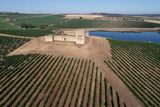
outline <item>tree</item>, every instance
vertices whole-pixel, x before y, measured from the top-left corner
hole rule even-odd
[[[79,19],[84,19],[81,17],[79,17]]]
[[[47,29],[48,27],[48,25],[46,24],[42,25],[39,27],[42,29]]]
[[[23,23],[21,24],[21,28],[26,28],[24,29],[32,28],[36,27],[31,24],[27,24]]]

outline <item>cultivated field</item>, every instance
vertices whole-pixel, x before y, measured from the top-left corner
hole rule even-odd
[[[16,26],[12,25],[8,22],[7,21],[5,17],[0,16],[0,30],[3,29],[3,30],[6,29],[4,30],[13,29],[18,29]]]
[[[25,37],[38,37],[46,35],[51,33],[51,31],[49,30],[35,29],[25,29],[27,30],[21,29],[17,29],[19,30],[0,30],[0,33],[5,34],[13,35]]]
[[[16,18],[19,19],[30,18],[34,18],[32,17],[36,18],[39,17],[37,18],[42,17],[47,17],[47,15],[40,15],[42,16],[38,15],[7,15],[5,16],[0,16],[0,33],[5,34],[15,35],[20,36],[28,36],[32,37],[31,36],[33,37],[42,36],[50,33],[51,32],[50,30],[38,29],[26,29],[28,30],[20,29],[22,28],[16,26],[13,22],[11,24],[8,20],[7,21],[8,17],[13,20],[16,20]],[[41,22],[45,22],[43,21],[38,21]]]
[[[62,23],[60,23],[53,27],[56,28],[98,28],[96,27],[101,28],[149,28],[160,27],[160,24],[145,22],[131,21],[113,21],[97,20],[92,20],[78,19],[75,19],[71,20],[67,20]]]
[[[160,24],[153,23],[140,21],[114,21],[100,20],[96,20],[78,19],[65,19],[65,16],[63,15],[32,15],[28,15],[28,17],[23,17],[21,15],[19,16],[14,16],[13,19],[15,20],[14,23],[14,24],[19,26],[24,23],[26,24],[30,24],[38,28],[41,26],[46,25],[48,29],[71,28],[94,28],[98,26],[100,28],[137,28],[149,28],[160,27]]]
[[[160,24],[160,17],[144,17],[144,21],[147,22],[155,23]]]
[[[30,40],[30,39],[17,38],[13,37],[5,37],[0,35],[0,60],[1,62],[3,58],[8,54],[22,45]]]
[[[45,16],[41,16],[31,17],[33,16],[27,17],[20,17],[16,18],[15,24],[17,25],[21,25],[22,23],[31,24],[35,26],[48,25],[53,25],[51,24],[55,25],[59,23],[64,20],[63,17],[65,16],[61,15],[45,15],[47,16],[43,15]]]
[[[7,57],[7,60],[0,64],[0,87],[1,85],[0,92],[0,106],[10,106],[15,107],[19,106],[22,107],[26,106],[39,107],[45,107],[43,106],[50,107],[78,107],[76,106],[85,107],[125,107],[129,107],[119,95],[106,80],[106,78],[93,61],[89,60],[60,56],[56,56],[36,54],[29,54],[27,55],[23,55],[13,56]]]
[[[119,41],[110,40],[111,44],[112,52],[112,59],[110,60],[105,60],[106,66],[110,67],[112,70],[128,87],[143,103],[146,107],[159,107],[160,105],[160,45],[156,44],[142,43]]]
[[[56,29],[71,28],[111,28],[151,28],[160,27],[160,24],[148,22],[138,21],[116,21],[100,20],[96,20],[78,19],[67,19],[66,20],[65,15],[61,15],[43,14],[5,14],[7,15],[0,16],[0,33],[22,36],[41,36],[50,33],[50,30]],[[27,30],[23,30],[24,25],[30,26]],[[37,35],[38,34],[40,35]]]
[[[138,99],[128,90],[128,89],[114,73],[104,64],[104,59],[106,58],[110,59],[111,57],[111,49],[108,40],[104,39],[105,38],[93,37],[88,37],[87,36],[85,45],[77,45],[72,43],[60,42],[45,42],[44,37],[38,37],[40,38],[35,38],[33,39],[29,42],[25,44],[8,55],[13,55],[32,54],[37,54],[35,53],[46,54],[56,56],[62,56],[78,58],[86,59],[90,59],[94,62],[96,63],[99,68],[99,69],[103,74],[108,82],[108,83],[112,84],[112,86],[127,103],[132,107],[137,106],[141,107],[142,106]]]

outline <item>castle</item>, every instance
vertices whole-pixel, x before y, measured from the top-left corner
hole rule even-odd
[[[53,32],[55,33],[51,34],[45,36],[45,40],[48,42],[57,41],[69,42],[73,42],[77,44],[85,44],[85,37],[88,36],[88,32],[85,32],[84,29],[67,29],[63,30],[57,30]]]

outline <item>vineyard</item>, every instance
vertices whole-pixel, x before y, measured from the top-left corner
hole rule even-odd
[[[25,29],[27,30],[21,29],[17,29],[19,30],[0,30],[0,33],[5,34],[13,35],[27,37],[38,37],[46,35],[51,33],[51,31],[49,30],[35,29]]]
[[[92,107],[103,107],[101,106],[110,107],[127,107],[127,104],[121,99],[119,95],[106,80],[106,78],[99,69],[93,61],[89,60],[59,56],[55,56],[36,54],[27,54],[29,55],[24,55],[10,56],[6,58],[6,60],[1,63],[0,66],[0,106],[18,107],[18,106],[22,107],[26,106],[33,107]]]
[[[9,37],[0,36],[0,61],[3,60],[4,57],[11,52],[25,43],[29,41],[29,39],[23,39],[19,38]]]
[[[141,101],[146,107],[160,107],[160,45],[158,44],[144,43],[136,42],[118,41],[110,40],[112,51],[112,55],[113,55],[112,59],[108,60],[107,59],[104,61],[106,64],[106,66],[110,67],[113,72],[123,81],[126,85]]]

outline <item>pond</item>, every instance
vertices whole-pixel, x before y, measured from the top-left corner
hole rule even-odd
[[[89,32],[89,35],[94,36],[105,37],[110,39],[119,40],[135,41],[147,42],[152,43],[160,43],[160,32],[117,32],[101,31],[93,31]]]

